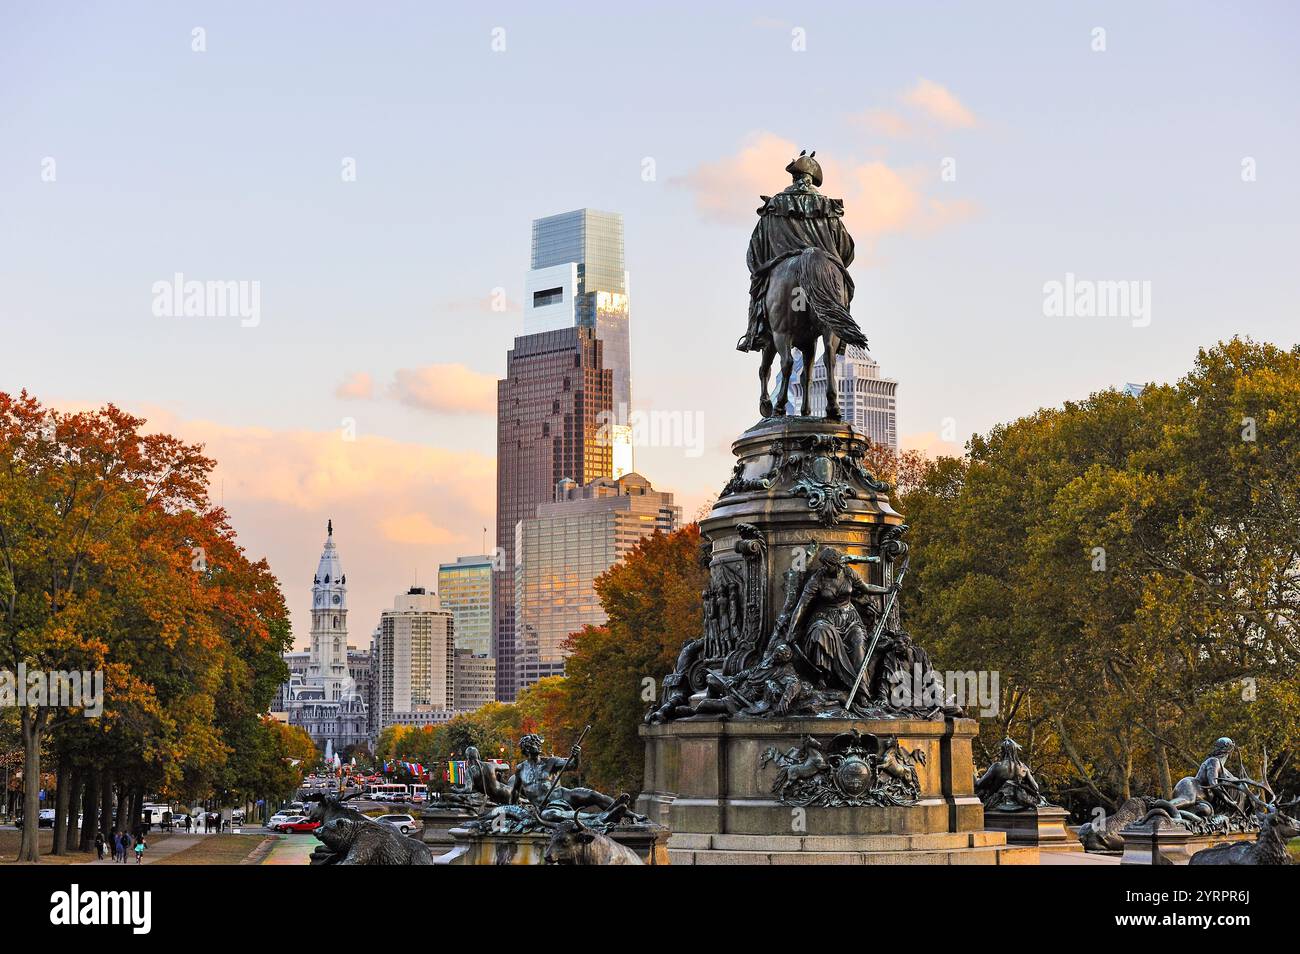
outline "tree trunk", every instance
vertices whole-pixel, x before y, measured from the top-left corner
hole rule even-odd
[[[1134,752],[1130,741],[1126,737],[1125,748],[1124,775],[1122,788],[1123,800],[1126,801],[1132,797],[1131,782],[1133,774]]]
[[[70,775],[69,760],[64,756],[59,756],[56,771],[55,813],[52,834],[52,855],[59,856],[66,854],[66,829],[70,787]]]
[[[38,863],[40,859],[39,846],[39,818],[41,781],[40,777],[41,763],[40,757],[41,741],[44,714],[39,708],[21,707],[21,731],[24,748],[24,822],[17,861],[22,862]]]
[[[1081,758],[1072,743],[1066,731],[1063,717],[1058,714],[1055,721],[1059,739],[1066,754],[1078,773],[1081,779],[1094,796],[1108,808],[1113,811],[1117,808],[1116,804],[1099,789],[1090,776]]]
[[[85,772],[81,767],[75,766],[71,769],[66,824],[65,851],[69,853],[76,850],[79,840],[79,833],[78,814],[82,803]]]
[[[115,828],[113,814],[113,781],[111,771],[106,767],[102,772],[100,783],[100,795],[101,801],[99,822],[101,831],[105,839],[109,838]]]
[[[1165,744],[1157,739],[1155,743],[1155,752],[1159,776],[1161,798],[1166,799],[1172,798],[1172,781]]]
[[[82,804],[82,821],[78,849],[83,852],[89,852],[94,850],[94,836],[99,827],[97,817],[99,798],[99,788],[101,772],[98,768],[91,768],[86,770]]]
[[[129,791],[125,783],[119,783],[117,790],[118,799],[117,804],[117,812],[116,829],[120,832],[124,832],[128,830],[129,811]]]

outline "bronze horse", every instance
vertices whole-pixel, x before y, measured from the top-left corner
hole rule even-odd
[[[846,344],[867,348],[867,340],[849,312],[847,291],[841,267],[832,256],[819,248],[809,247],[780,261],[772,268],[765,300],[771,340],[763,349],[760,370],[761,393],[760,411],[764,417],[785,416],[793,364],[792,348],[797,348],[803,356],[802,378],[803,394],[800,414],[808,417],[812,411],[810,389],[817,339],[821,338],[826,372],[826,419],[840,420],[835,374],[835,359]],[[778,352],[781,357],[781,383],[774,406],[768,390],[768,379],[772,363]]]

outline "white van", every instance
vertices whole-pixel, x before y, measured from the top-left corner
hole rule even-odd
[[[142,812],[141,821],[146,824],[152,825],[161,825],[163,822],[163,814],[167,812],[172,812],[170,806],[166,804],[144,804]]]

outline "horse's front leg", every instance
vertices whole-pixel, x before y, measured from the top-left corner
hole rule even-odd
[[[828,334],[823,337],[823,357],[826,373],[826,413],[824,417],[828,420],[837,421],[841,420],[841,416],[838,399],[836,377],[836,360],[839,343],[838,335]]]
[[[773,346],[769,345],[763,348],[759,373],[761,390],[760,395],[760,413],[765,418],[773,417],[773,406],[768,387],[770,369],[776,353]]]

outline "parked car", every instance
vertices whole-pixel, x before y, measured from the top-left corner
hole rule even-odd
[[[40,809],[38,817],[38,827],[53,827],[55,821],[56,813],[56,809]]]
[[[312,832],[319,828],[321,823],[320,821],[310,819],[305,816],[301,816],[280,825],[279,830],[286,833],[307,833]]]
[[[387,815],[378,816],[377,820],[393,825],[399,829],[402,834],[406,835],[421,828],[421,823],[412,816],[408,814],[385,814]]]

